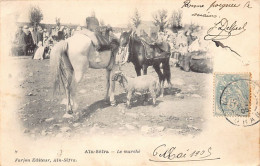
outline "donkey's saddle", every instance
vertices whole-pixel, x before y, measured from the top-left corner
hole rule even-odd
[[[111,49],[111,44],[108,38],[107,38],[100,33],[95,33],[96,39],[97,37],[98,45],[97,51],[101,51],[99,52],[103,51],[106,51]]]
[[[87,29],[83,29],[83,30],[76,32],[87,36],[92,40],[92,41],[94,45],[96,48],[96,50],[100,52],[110,50],[111,48],[111,44],[109,40],[110,39],[108,39],[100,33],[96,32],[93,32]]]
[[[144,47],[145,51],[145,55],[147,59],[162,58],[168,58],[170,55],[169,47],[167,43],[165,42],[158,43],[154,42],[155,43],[149,43],[142,39],[141,40],[141,41]]]

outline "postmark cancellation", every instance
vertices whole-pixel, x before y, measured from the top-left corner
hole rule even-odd
[[[236,117],[249,117],[250,113],[251,105],[251,73],[214,73],[214,107],[214,116]]]

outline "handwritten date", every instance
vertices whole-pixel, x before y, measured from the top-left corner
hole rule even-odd
[[[177,150],[177,147],[172,147],[168,148],[166,144],[163,144],[159,146],[155,148],[155,149],[153,152],[153,156],[158,157],[160,157],[169,160],[178,160],[182,159],[182,161],[184,161],[183,159],[189,160],[190,159],[196,159],[194,158],[201,159],[206,158],[211,156],[212,152],[211,153],[212,148],[210,147],[205,150],[193,150],[187,149],[183,151],[181,151]],[[150,160],[151,162],[151,159]]]

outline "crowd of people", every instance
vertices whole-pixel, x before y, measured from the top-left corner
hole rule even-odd
[[[119,39],[119,36],[115,36],[111,27],[109,26],[99,26],[99,23],[97,19],[93,17],[87,17],[86,22],[86,27],[82,27],[72,28],[65,26],[53,26],[47,30],[47,28],[43,29],[40,25],[28,27],[27,25],[19,26],[17,33],[15,35],[15,40],[13,41],[12,54],[15,55],[33,55],[32,58],[35,59],[42,59],[49,58],[51,49],[55,44],[61,40],[64,40],[70,37],[74,34],[78,32],[83,33],[89,36],[98,51],[103,46],[108,46],[110,41],[111,41],[110,37]],[[197,33],[201,31],[201,28],[194,32],[187,30],[180,30],[176,33],[173,33],[170,29],[165,29],[162,33],[156,30],[149,32],[142,30],[138,33],[138,29],[134,30],[138,37],[140,37],[150,44],[154,44],[159,43],[163,41],[167,42],[170,46],[170,51],[172,55],[172,59],[178,59],[176,63],[182,67],[183,66],[182,62],[185,62],[185,59],[190,58],[191,53],[194,52],[198,53],[199,51],[204,52],[206,51],[199,48],[204,48],[205,42],[200,38],[201,34]],[[97,57],[97,62],[99,62],[101,58]],[[197,39],[196,44],[191,44]]]
[[[33,59],[40,59],[49,58],[50,52],[52,47],[58,42],[62,40],[64,40],[70,37],[74,34],[80,31],[82,31],[82,27],[80,26],[79,26],[75,28],[71,28],[66,26],[54,26],[48,29],[46,28],[43,29],[40,25],[28,27],[29,26],[25,25],[23,26],[19,26],[14,38],[12,46],[12,55],[16,56],[20,56],[22,55],[26,56],[31,55]],[[99,31],[101,35],[105,36],[109,36],[110,31],[112,31],[112,29],[110,25],[106,26],[100,27]],[[44,55],[39,55],[39,50],[42,50],[44,47]],[[40,54],[42,54],[42,51],[40,51]]]
[[[19,55],[23,55],[27,56],[29,55],[33,55],[33,59],[36,51],[38,47],[44,47],[46,52],[46,59],[48,55],[48,54],[55,43],[59,42],[60,40],[64,40],[71,36],[76,30],[80,30],[81,28],[79,27],[76,29],[71,28],[62,26],[54,26],[49,29],[45,28],[43,29],[40,25],[36,26],[31,26],[29,27],[26,25],[22,26],[19,26],[14,38],[13,43],[12,50],[12,54],[17,56]]]

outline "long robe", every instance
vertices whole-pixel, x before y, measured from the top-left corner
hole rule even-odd
[[[45,47],[41,46],[42,47],[39,47],[36,51],[33,59],[42,60],[44,59],[44,53]]]

